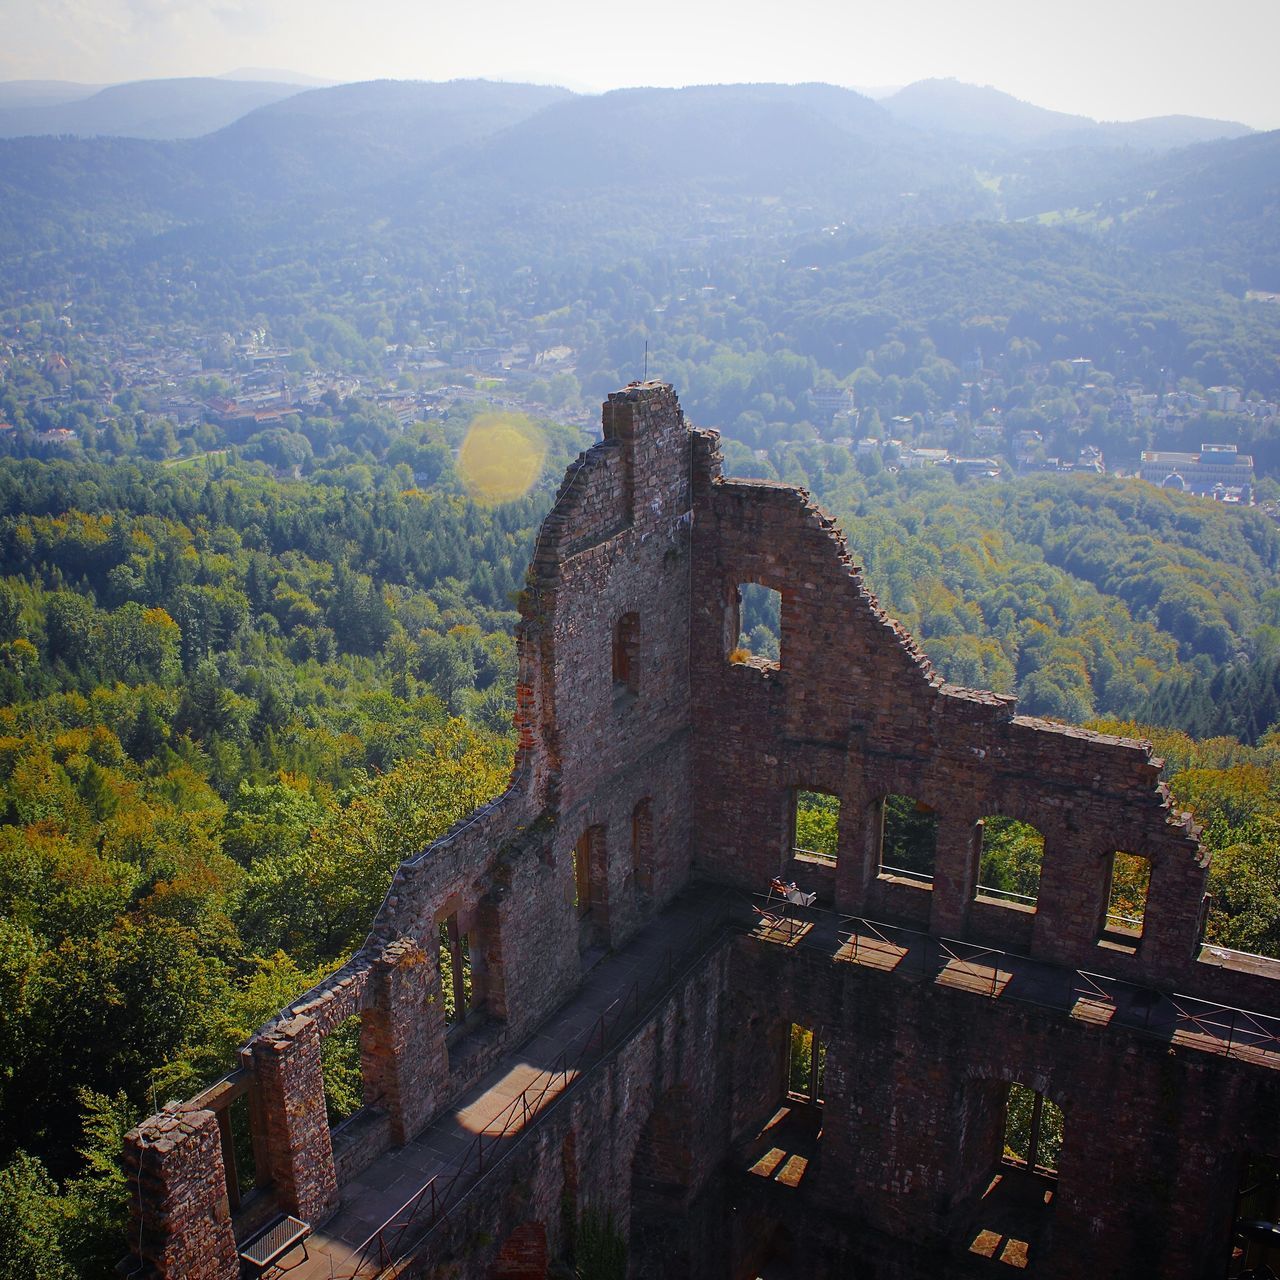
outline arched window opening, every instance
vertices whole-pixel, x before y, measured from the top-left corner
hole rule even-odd
[[[830,794],[797,788],[794,792],[793,823],[794,853],[834,863],[837,858],[840,804],[838,797]]]
[[[982,819],[978,826],[981,836],[981,850],[975,896],[1007,906],[1034,911],[1038,900],[1044,849],[1044,837],[1037,829],[1029,824],[1002,815],[992,815]]]
[[[931,888],[935,869],[937,838],[937,818],[931,807],[908,796],[889,793],[882,802],[881,846],[878,872],[881,877],[900,878]]]
[[[580,924],[580,949],[585,952],[595,947],[608,944],[610,907],[606,831],[602,824],[586,828],[572,849],[573,881],[568,889]]]
[[[620,617],[614,627],[612,650],[612,675],[615,694],[636,695],[639,691],[640,663],[640,615],[635,612],[627,612]]]
[[[1107,860],[1106,909],[1099,943],[1114,949],[1136,952],[1143,935],[1147,900],[1150,883],[1151,863],[1148,858],[1116,850]]]
[[[580,919],[589,915],[592,905],[592,878],[591,874],[592,848],[595,838],[593,829],[587,829],[579,839],[573,849],[574,881],[574,904]]]
[[[754,658],[780,665],[782,596],[779,592],[755,582],[745,582],[738,586],[732,597],[731,622],[729,629],[729,661],[734,662],[745,662]]]
[[[626,1275],[697,1275],[688,1218],[692,1195],[692,1182],[703,1124],[686,1087],[678,1084],[660,1097],[638,1137],[632,1161],[630,1193],[631,1217]],[[606,1274],[585,1269],[586,1258],[578,1257],[579,1274]]]

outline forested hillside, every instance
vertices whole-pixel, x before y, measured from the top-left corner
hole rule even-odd
[[[250,1030],[357,946],[397,863],[503,787],[509,769],[513,668],[511,603],[547,493],[487,511],[457,496],[391,488],[359,493],[250,476],[116,466],[26,464],[5,467],[0,600],[5,704],[0,713],[0,1137],[6,1162],[25,1149],[59,1178],[75,1173],[59,1200],[33,1160],[19,1155],[0,1180],[34,1215],[13,1229],[46,1229],[73,1274],[107,1275],[118,1253],[122,1206],[114,1149],[141,1108],[216,1079]],[[0,1228],[7,1258],[27,1256]]]
[[[201,139],[0,139],[0,1196],[0,1276],[108,1276],[121,1248],[120,1136],[140,1113],[222,1075],[246,1034],[356,947],[397,862],[505,784],[511,754],[515,605],[532,539],[567,463],[595,437],[600,398],[646,371],[673,382],[693,423],[721,428],[728,472],[802,484],[840,519],[870,587],[952,681],[1017,694],[1021,710],[1156,738],[1174,794],[1203,820],[1214,856],[1211,940],[1280,955],[1280,531],[1280,307],[1275,305],[1280,133],[1163,151],[1053,120],[1054,146],[1022,145],[1047,122],[1019,109],[1003,135],[941,136],[851,92],[820,85],[627,90],[592,98],[529,85],[384,83],[293,94]],[[1129,479],[1143,449],[1197,449],[1210,440],[1253,455],[1249,489],[1216,503]],[[333,1036],[326,1071],[335,1116],[351,1109],[351,1039]],[[777,621],[750,596],[747,639],[757,652],[777,652]]]
[[[272,478],[259,468],[7,461],[0,468],[0,645],[6,706],[0,711],[0,1053],[4,1153],[34,1152],[65,1185],[60,1198],[25,1156],[2,1175],[54,1235],[77,1274],[108,1274],[121,1209],[110,1149],[141,1107],[215,1079],[250,1029],[357,945],[397,861],[503,786],[509,762],[512,602],[551,477],[520,502],[483,507],[453,493],[450,473],[425,492],[382,463],[367,490]],[[1280,948],[1280,903],[1273,891],[1280,771],[1274,732],[1276,647],[1280,634],[1280,536],[1265,519],[1132,483],[1053,479],[984,489],[937,476],[865,479],[854,472],[826,487],[875,590],[913,628],[949,679],[1019,691],[1025,709],[1081,721],[1101,712],[1181,724],[1178,697],[1213,711],[1198,732],[1244,736],[1197,745],[1185,733],[1160,733],[1176,795],[1205,821],[1218,856],[1213,938],[1259,950]],[[791,460],[818,472],[824,445]],[[1214,696],[1223,680],[1237,696]]]

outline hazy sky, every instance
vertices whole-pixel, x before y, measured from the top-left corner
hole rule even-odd
[[[96,83],[169,76],[218,74],[241,67],[282,68],[330,79],[487,77],[563,84],[578,90],[733,81],[820,81],[849,86],[895,85],[937,75],[995,86],[1040,105],[1111,120],[1180,113],[1235,119],[1260,128],[1280,128],[1280,94],[1273,66],[1280,46],[1280,0],[969,0],[861,0],[657,0],[631,4],[598,0],[279,0],[0,0],[0,79],[65,79]]]

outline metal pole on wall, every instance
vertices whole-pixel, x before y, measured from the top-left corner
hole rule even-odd
[[[1033,1108],[1031,1118],[1027,1164],[1029,1172],[1034,1172],[1039,1162],[1039,1151],[1042,1127],[1044,1096],[1037,1091],[1034,1096]]]

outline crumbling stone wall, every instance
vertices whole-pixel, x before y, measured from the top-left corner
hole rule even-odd
[[[239,1271],[216,1118],[211,1112],[199,1109],[177,1113],[168,1111],[152,1118],[143,1131],[135,1131],[124,1150],[124,1165],[135,1203],[145,1204],[147,1212],[140,1220],[135,1212],[130,1241],[133,1249],[131,1274],[142,1280],[172,1276],[237,1276]]]
[[[1199,948],[1207,862],[1188,819],[1172,810],[1147,746],[1016,715],[1011,698],[946,685],[908,635],[877,606],[837,525],[801,489],[722,478],[716,433],[689,429],[670,386],[646,382],[610,395],[601,440],[570,467],[536,543],[517,630],[517,762],[508,792],[400,866],[361,952],[256,1035],[241,1053],[258,1165],[269,1177],[268,1205],[319,1224],[338,1207],[351,1176],[424,1127],[566,999],[599,949],[618,947],[697,876],[747,895],[780,873],[803,879],[840,912],[1214,1000],[1280,1013],[1280,964]],[[760,1241],[767,1212],[747,1232],[729,1228],[730,1200],[765,1205],[758,1185],[729,1193],[736,1161],[783,1098],[790,1024],[820,1028],[829,1073],[819,1155],[784,1233],[815,1275],[840,1274],[850,1258],[873,1258],[879,1275],[971,1274],[958,1236],[993,1164],[1008,1082],[1023,1081],[1063,1106],[1069,1131],[1051,1229],[1036,1265],[1045,1274],[1201,1276],[1222,1258],[1241,1153],[1280,1147],[1276,1073],[1260,1062],[1230,1061],[1021,1004],[984,999],[751,937],[719,950],[528,1135],[479,1196],[464,1201],[403,1274],[515,1275],[569,1249],[569,1223],[589,1203],[631,1231],[635,1274],[733,1276]],[[195,1102],[145,1121],[127,1143],[136,1241],[149,1275],[230,1280],[237,1272],[215,1116]],[[978,893],[981,819],[997,813],[1034,824],[1046,841],[1038,900],[1017,904]],[[882,807],[887,795],[909,795],[938,816],[934,873],[914,880],[881,871]],[[351,1015],[360,1016],[364,1109],[332,1133],[325,1120],[319,1044]],[[1150,859],[1151,881],[1141,939],[1120,947],[1104,936],[1109,861],[1120,850]],[[755,581],[782,594],[780,662],[728,661],[738,633],[738,588]],[[442,921],[470,937],[478,1005],[461,1025],[445,1026],[437,945]],[[840,799],[837,859],[824,865],[794,851],[792,825],[796,789],[824,791]]]
[[[517,634],[517,762],[508,792],[400,866],[364,947],[345,967],[256,1034],[244,1051],[257,1162],[277,1208],[320,1223],[340,1204],[343,1181],[418,1130],[565,999],[579,980],[583,950],[620,945],[686,883],[690,864],[688,621],[691,576],[690,437],[673,392],[657,384],[616,392],[606,408],[603,440],[572,465],[536,543]],[[325,1121],[320,1043],[352,1015],[360,1015],[365,1110],[331,1134]],[[460,1027],[446,1028],[437,959],[439,924],[448,918],[470,937],[481,1007]],[[586,831],[598,832],[591,907],[580,914],[574,870],[575,848]],[[630,641],[631,681],[615,682],[614,638],[624,614],[639,619]],[[139,1151],[171,1123],[163,1114],[140,1126],[130,1140]],[[146,1235],[155,1208],[142,1186],[134,1199],[135,1224]],[[223,1260],[211,1257],[182,1275],[223,1276]],[[644,830],[645,864],[637,876],[636,833]],[[203,1186],[191,1136],[193,1188]]]
[[[791,803],[796,787],[832,792],[841,802],[840,842],[835,873],[835,905],[847,913],[907,922],[936,933],[1015,947],[1057,963],[1098,967],[1110,855],[1123,850],[1152,860],[1146,927],[1135,955],[1108,952],[1104,962],[1119,976],[1158,983],[1177,982],[1197,952],[1206,863],[1187,818],[1173,811],[1158,782],[1160,763],[1140,744],[1015,715],[1012,698],[945,685],[910,637],[880,609],[854,565],[842,532],[803,491],[771,482],[720,481],[715,435],[698,434],[692,666],[695,775],[704,799],[695,813],[696,868],[717,879],[754,889],[789,871]],[[979,819],[994,812],[1029,822],[1045,836],[1044,870],[1033,919],[1007,903],[976,900]],[[879,803],[888,794],[909,794],[939,815],[938,849],[931,885],[878,874]],[[736,591],[743,582],[758,582],[782,594],[780,663],[728,661],[737,633]]]

